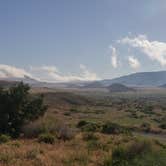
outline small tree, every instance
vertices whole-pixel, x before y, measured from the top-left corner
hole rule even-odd
[[[13,137],[18,137],[20,133],[21,129],[21,128],[25,122],[31,121],[36,119],[40,116],[44,114],[47,108],[43,103],[43,96],[39,96],[33,95],[29,93],[30,88],[27,84],[23,84],[22,82],[15,86],[8,89],[0,89],[0,133],[11,135]]]

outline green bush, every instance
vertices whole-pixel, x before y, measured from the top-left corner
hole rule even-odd
[[[152,146],[150,142],[144,141],[137,141],[139,142],[134,142],[134,143],[127,147],[119,146],[113,150],[112,155],[112,165],[110,166],[129,166],[134,165],[139,166],[138,161],[141,162],[145,160],[147,156],[150,156],[152,152]],[[144,164],[140,166],[143,166],[147,164],[145,162]]]
[[[149,132],[151,129],[151,124],[146,122],[142,123],[141,127],[145,132]]]
[[[50,134],[46,134],[48,133],[39,135],[38,141],[41,142],[43,142],[49,144],[54,144],[55,143],[55,139],[54,135]]]
[[[74,113],[78,113],[80,111],[74,108],[72,108],[71,107],[70,112]]]
[[[80,128],[88,124],[88,122],[84,120],[82,120],[78,122],[77,127]]]
[[[102,133],[109,134],[119,134],[123,133],[126,134],[130,134],[130,130],[117,124],[109,122],[106,122],[102,127]]]
[[[0,133],[9,135],[13,137],[17,137],[20,135],[21,129],[25,122],[28,122],[36,119],[40,116],[44,114],[46,110],[46,106],[43,103],[43,96],[39,96],[33,95],[29,93],[30,88],[29,86],[22,83],[20,83],[15,86],[8,89],[0,89]]]
[[[5,143],[10,141],[10,136],[3,134],[1,135],[0,136],[0,144]]]
[[[164,122],[160,124],[159,127],[162,129],[166,129],[166,122]]]
[[[95,134],[90,132],[86,132],[84,133],[83,134],[83,140],[87,141],[94,140],[98,140],[97,136],[95,135],[93,135]]]
[[[78,122],[77,127],[81,129],[83,131],[89,132],[93,132],[100,131],[100,124],[95,123],[97,122],[86,121],[82,120],[83,121]]]
[[[111,156],[108,156],[104,158],[103,165],[101,166],[112,166],[112,160]]]

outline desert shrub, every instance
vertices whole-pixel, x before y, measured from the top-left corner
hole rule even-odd
[[[164,149],[166,149],[166,144],[163,143],[156,139],[153,141],[157,144],[155,145],[158,145]]]
[[[88,122],[84,120],[82,120],[78,122],[77,127],[80,128],[88,124]]]
[[[102,132],[106,134],[118,134],[122,133],[126,134],[130,134],[130,130],[117,124],[109,122],[106,122],[102,127]]]
[[[146,122],[145,122],[141,124],[141,127],[144,131],[149,132],[151,129],[151,124]]]
[[[65,112],[64,115],[67,116],[71,116],[71,113],[69,112]]]
[[[38,141],[41,142],[43,142],[49,144],[54,144],[55,143],[55,139],[54,135],[46,133],[44,134],[39,135]]]
[[[146,114],[154,114],[153,110],[153,106],[147,105],[145,105],[143,109],[144,110],[140,110]]]
[[[112,166],[112,157],[110,156],[108,156],[104,158],[102,166]]]
[[[24,135],[24,136],[29,138],[38,137],[40,134],[45,133],[50,133],[56,135],[57,131],[58,122],[54,116],[49,116],[39,119],[38,120],[23,126],[22,131],[22,132]]]
[[[8,145],[18,148],[21,146],[21,143],[18,141],[13,141],[15,142],[12,142]]]
[[[164,122],[160,124],[159,127],[162,129],[166,129],[166,122]]]
[[[36,119],[40,116],[44,114],[46,110],[46,106],[43,103],[43,96],[30,95],[29,91],[30,87],[29,86],[22,83],[20,83],[15,86],[8,89],[0,89],[0,133],[5,134],[7,134],[13,137],[18,137],[21,131],[21,128],[25,122],[31,121]]]
[[[28,151],[27,150],[26,157],[26,158],[31,160],[36,159],[39,154],[39,151],[37,149],[33,149]]]
[[[72,107],[69,111],[73,113],[78,113],[80,111],[77,109],[73,108]]]
[[[63,141],[70,140],[73,138],[74,138],[75,134],[74,130],[73,130],[66,125],[64,124],[60,124],[59,127],[57,125],[57,138],[63,140]]]
[[[137,118],[135,119],[139,118],[139,117],[136,112],[132,112],[134,113],[131,113],[131,117],[133,118]]]
[[[98,140],[98,138],[94,133],[90,132],[87,132],[83,133],[83,134],[82,138],[83,136],[83,140],[87,141],[94,140]]]
[[[134,164],[135,165],[140,165],[136,162],[139,160],[143,160],[145,159],[147,154],[149,155],[152,151],[152,146],[150,142],[144,141],[137,141],[139,142],[134,142],[134,143],[127,147],[119,146],[113,150],[112,155],[112,166],[129,166]],[[145,162],[144,164],[146,164]]]
[[[138,155],[144,155],[144,154],[152,151],[152,143],[150,141],[142,140],[140,141],[138,141],[133,143],[129,146],[128,147],[126,151],[127,152],[126,154],[127,158],[130,158],[131,159],[137,156]]]
[[[11,163],[13,160],[13,155],[11,153],[7,152],[3,153],[5,152],[1,153],[0,154],[0,165],[11,165]]]
[[[41,134],[45,133],[49,133],[56,136],[59,139],[65,140],[69,140],[73,138],[75,134],[74,130],[73,130],[67,126],[69,125],[67,125],[62,122],[58,121],[55,117],[51,116],[48,116],[44,118],[27,125],[22,129],[22,131],[24,134],[24,136],[30,138],[37,137]]]
[[[45,130],[43,121],[39,120],[40,121],[37,121],[27,124],[22,127],[22,131],[21,131],[24,136],[24,137],[29,138],[33,138],[37,137],[41,134],[46,132]]]
[[[108,149],[108,145],[104,144],[98,140],[89,140],[87,143],[87,147],[88,151],[92,151],[99,150],[107,151]]]
[[[1,135],[0,136],[0,144],[4,143],[9,142],[11,138],[10,137],[10,136],[3,134]]]
[[[75,152],[73,153],[67,158],[63,160],[63,165],[66,166],[72,166],[76,165],[81,166],[87,166],[89,162],[89,157],[87,153],[83,152]]]
[[[80,121],[79,123],[78,121],[77,127],[81,129],[82,131],[91,132],[95,132],[100,130],[100,124],[95,123],[97,122],[85,121]]]
[[[127,166],[128,162],[126,158],[127,153],[126,152],[125,148],[123,147],[118,147],[114,149],[112,153],[112,164],[110,165],[115,166]]]

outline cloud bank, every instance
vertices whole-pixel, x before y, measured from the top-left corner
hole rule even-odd
[[[0,64],[0,77],[1,79],[8,78],[22,78],[29,77],[40,81],[51,82],[60,82],[79,81],[92,81],[100,79],[97,75],[97,74],[88,70],[86,66],[81,64],[80,67],[80,74],[76,75],[72,74],[64,74],[59,71],[55,66],[48,66],[32,67],[31,66],[29,70],[27,70],[8,65],[2,64]]]
[[[28,72],[23,69],[12,66],[7,65],[3,64],[0,64],[0,78],[4,78],[13,77],[21,78],[26,77],[24,76],[30,77],[32,78],[33,76]]]

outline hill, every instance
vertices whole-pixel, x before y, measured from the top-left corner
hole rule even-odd
[[[118,83],[129,86],[138,86],[142,87],[146,86],[144,87],[151,86],[158,86],[162,85],[166,83],[166,71],[159,71],[155,72],[146,72],[136,73],[120,77],[113,79],[102,80],[101,83],[106,86],[110,86],[109,85],[114,83]]]
[[[83,86],[83,88],[103,88],[103,84],[99,81],[95,81],[95,82],[88,83]]]
[[[109,86],[108,87],[109,91],[112,92],[125,92],[134,91],[134,89],[132,88],[130,88],[126,86],[121,84],[116,83],[114,84],[113,84]]]
[[[4,87],[4,88],[12,86],[17,84],[19,82],[14,81],[10,81],[0,80],[0,87]]]

